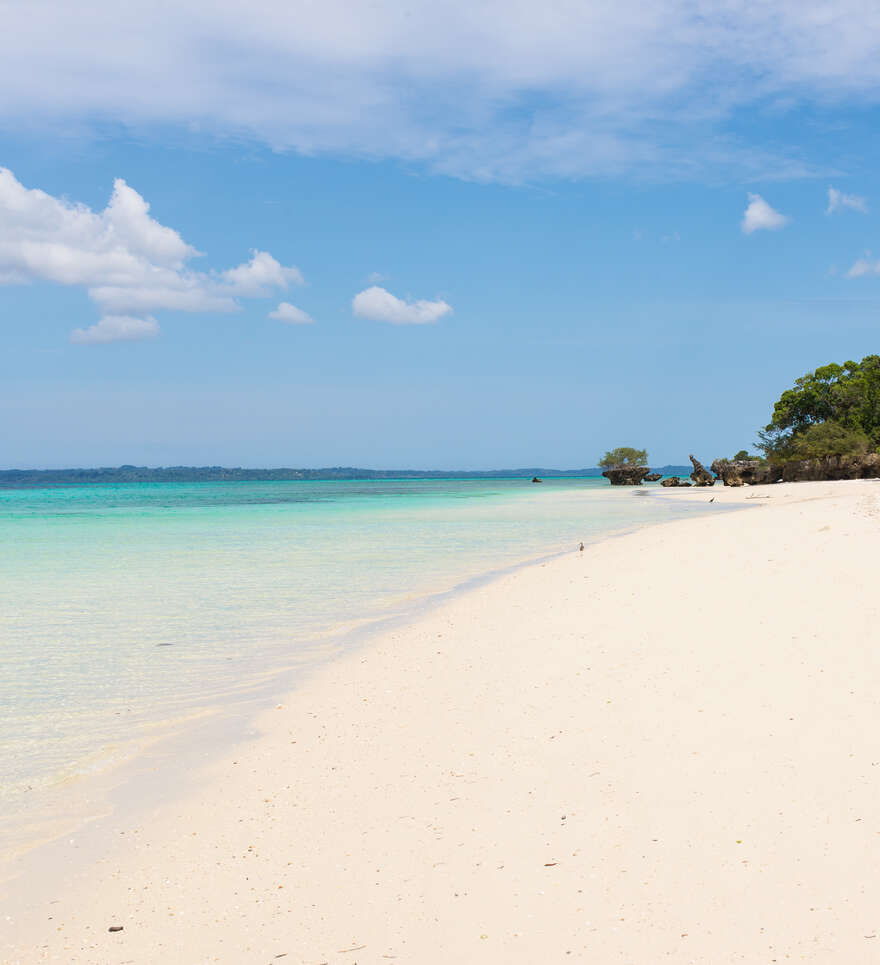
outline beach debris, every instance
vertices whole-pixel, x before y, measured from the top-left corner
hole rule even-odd
[[[109,926],[108,931],[112,933],[124,931],[124,926],[118,925]]]
[[[557,862],[546,862],[548,863],[544,863],[544,867],[552,867],[557,865]]]
[[[349,948],[338,950],[339,954],[347,953],[356,951],[361,950],[367,947],[365,944],[360,945]]]

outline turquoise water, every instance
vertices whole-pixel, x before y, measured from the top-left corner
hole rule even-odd
[[[4,668],[0,688],[0,803],[12,809],[21,796],[102,767],[155,723],[245,695],[271,671],[305,661],[338,630],[402,610],[413,603],[492,570],[576,546],[610,532],[695,512],[692,505],[647,497],[644,491],[611,490],[603,479],[549,480],[539,487],[523,479],[166,484],[131,484],[31,490],[0,490],[0,648]]]

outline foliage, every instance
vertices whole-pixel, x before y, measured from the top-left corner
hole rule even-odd
[[[748,451],[743,449],[738,451],[733,457],[733,461],[744,461],[750,459]]]
[[[796,380],[794,387],[785,391],[775,404],[771,421],[759,435],[759,447],[774,462],[863,452],[880,446],[880,355],[868,355],[859,363],[849,360],[841,365],[832,362]]]
[[[870,441],[867,435],[859,428],[850,428],[830,419],[822,423],[814,424],[792,438],[787,457],[795,460],[822,458],[826,456],[859,455],[869,451]]]
[[[630,447],[618,447],[607,452],[598,465],[601,468],[610,468],[626,466],[642,466],[647,465],[647,452],[643,449],[637,449]]]

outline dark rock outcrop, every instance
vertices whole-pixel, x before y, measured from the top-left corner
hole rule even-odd
[[[540,479],[540,478],[536,476],[532,478],[531,482],[534,483],[542,483],[542,479]]]
[[[861,455],[833,456],[817,459],[788,462],[778,469],[782,481],[814,481],[880,478],[880,453],[868,453]]]
[[[635,486],[641,484],[643,479],[651,473],[649,467],[643,466],[620,466],[604,470],[602,475],[610,480],[611,485],[630,485]]]
[[[715,482],[715,477],[691,454],[689,458],[693,466],[693,470],[690,476],[696,486],[702,487],[705,486],[713,486]]]
[[[662,473],[653,472],[645,476],[645,481],[650,482],[654,482],[660,480],[662,477]]]
[[[661,486],[666,487],[678,487],[681,485],[681,481],[679,477],[675,476],[671,476],[666,478],[661,481]]]
[[[711,464],[711,469],[722,481],[724,486],[738,487],[744,485],[751,485],[766,484],[778,481],[782,478],[782,470],[778,467],[763,463],[759,460],[737,460],[717,459]]]

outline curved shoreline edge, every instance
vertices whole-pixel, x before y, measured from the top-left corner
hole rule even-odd
[[[72,873],[75,868],[98,859],[108,834],[113,834],[122,817],[184,795],[195,770],[225,753],[230,746],[250,740],[257,732],[255,722],[264,709],[291,695],[322,665],[366,645],[378,636],[414,622],[445,603],[525,567],[540,565],[571,551],[548,548],[545,553],[499,564],[482,572],[464,578],[443,590],[413,589],[409,596],[377,613],[344,621],[307,641],[301,641],[282,663],[269,664],[230,693],[192,703],[173,718],[157,718],[119,738],[112,748],[96,749],[94,769],[70,776],[28,797],[28,813],[12,810],[0,825],[0,908],[4,889],[17,878],[50,871],[59,860]],[[588,544],[625,535],[645,526],[663,525],[672,520],[661,519],[635,523],[591,537],[583,537]],[[57,842],[74,837],[79,860],[71,861]],[[649,495],[647,488],[635,492],[610,494],[614,499]],[[577,497],[577,492],[562,492],[562,499]],[[572,500],[572,512],[581,508]]]
[[[119,834],[101,863],[67,876],[59,866],[44,895],[19,893],[0,952],[3,961],[181,961],[352,961],[350,949],[363,944],[357,961],[539,961],[571,956],[611,962],[626,953],[637,960],[728,961],[774,951],[817,961],[864,961],[879,891],[870,874],[880,836],[871,821],[877,774],[871,768],[878,689],[870,651],[880,622],[873,586],[880,521],[880,483],[784,484],[751,503],[761,511],[678,520],[587,546],[586,551],[517,570],[448,600],[318,669],[285,704],[261,715],[258,735],[203,770],[184,798],[157,807]],[[754,491],[715,490],[725,505],[756,496]]]

